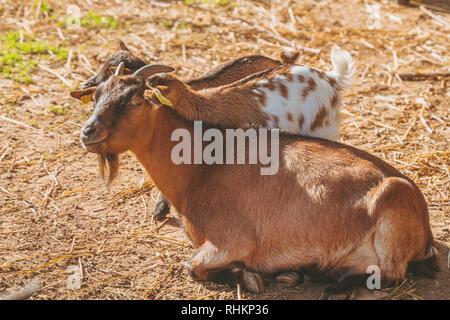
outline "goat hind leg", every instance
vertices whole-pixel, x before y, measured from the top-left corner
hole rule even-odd
[[[235,261],[230,264],[227,268],[214,271],[210,271],[210,279],[216,282],[223,283],[231,284],[232,285],[243,284],[248,291],[255,293],[262,293],[264,290],[264,286],[262,278],[258,273],[252,271],[246,270],[244,262]]]
[[[170,210],[170,204],[168,200],[160,193],[157,201],[155,205],[155,210],[154,208],[153,214],[154,218],[158,221],[162,220],[166,217]]]
[[[205,242],[197,253],[191,258],[187,264],[188,271],[194,280],[208,280],[222,283],[239,284],[243,283],[249,291],[256,293],[260,293],[264,291],[264,287],[261,276],[258,273],[246,270],[245,264],[229,254],[230,253],[223,249],[219,249],[210,242]]]
[[[373,196],[373,215],[378,217],[377,223],[374,235],[374,243],[379,261],[382,276],[384,280],[390,282],[401,281],[405,279],[407,267],[412,263],[420,261],[419,267],[426,266],[428,270],[413,270],[419,272],[424,271],[433,271],[428,266],[433,267],[433,259],[436,255],[433,244],[433,238],[429,224],[429,217],[426,202],[419,190],[413,186],[410,182],[400,178],[387,178],[377,189]]]

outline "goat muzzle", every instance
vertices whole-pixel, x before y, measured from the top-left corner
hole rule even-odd
[[[80,133],[80,141],[84,148],[88,151],[93,152],[97,152],[96,147],[106,140],[107,140],[108,136],[108,132],[103,124],[97,121],[88,121],[83,127]]]

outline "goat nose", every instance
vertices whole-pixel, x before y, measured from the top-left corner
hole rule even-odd
[[[92,134],[96,131],[96,127],[94,125],[90,125],[83,129],[83,134],[86,136],[88,136]]]

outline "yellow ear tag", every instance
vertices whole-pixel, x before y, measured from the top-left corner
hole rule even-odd
[[[94,93],[91,93],[86,95],[81,96],[81,99],[82,105],[86,105],[87,104],[94,99],[93,98]]]
[[[170,106],[171,107],[173,106],[172,102],[170,100],[163,96],[159,89],[154,88],[154,91],[159,101],[164,105]]]

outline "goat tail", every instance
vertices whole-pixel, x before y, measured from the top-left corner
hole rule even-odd
[[[352,81],[353,73],[354,75],[355,69],[354,62],[349,52],[340,48],[338,45],[334,45],[332,49],[330,54],[331,60],[333,66],[333,70],[330,72],[336,79],[338,83],[340,88],[345,88],[350,86]]]

